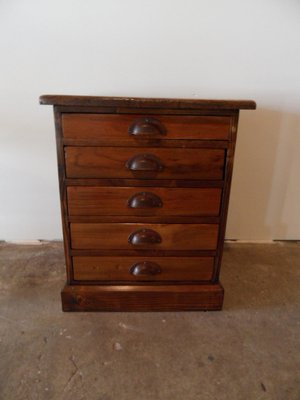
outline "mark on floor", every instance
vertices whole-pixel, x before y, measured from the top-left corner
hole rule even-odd
[[[64,393],[69,386],[75,377],[76,377],[77,373],[80,377],[81,380],[82,378],[82,373],[80,372],[78,367],[74,359],[74,356],[70,356],[69,359],[73,365],[75,369],[76,370],[72,371],[70,376],[64,387],[63,391]]]
[[[261,382],[261,387],[264,392],[266,392],[267,391],[265,386],[263,382]]]
[[[115,342],[113,345],[113,349],[117,351],[118,351],[122,350],[122,347],[120,343],[119,342]]]

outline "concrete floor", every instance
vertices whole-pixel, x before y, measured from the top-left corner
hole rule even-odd
[[[64,257],[61,243],[48,243],[37,246],[0,245],[0,400],[7,400],[113,400],[117,399],[144,400],[224,400],[300,400],[300,394],[300,306],[300,244],[291,242],[263,245],[241,244],[226,244],[222,270],[222,282],[225,287],[225,299],[224,310],[220,312],[148,313],[62,313],[60,305],[60,290],[64,282]]]

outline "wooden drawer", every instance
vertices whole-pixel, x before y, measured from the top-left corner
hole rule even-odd
[[[142,187],[97,187],[73,186],[67,188],[68,210],[70,216],[98,216],[107,215],[116,216],[137,215],[141,216],[148,215],[166,216],[170,215],[177,216],[215,216],[219,215],[221,196],[222,190],[219,188],[162,188],[153,187],[148,188]]]
[[[217,248],[218,230],[218,224],[152,224],[130,223],[70,223],[71,239],[72,249],[122,249],[131,250],[135,249],[176,250],[213,250]]]
[[[138,148],[98,147],[71,147],[65,147],[66,169],[66,174],[68,178],[125,178],[148,179],[210,179],[219,180],[223,179],[223,175],[225,152],[223,149],[192,149],[170,148]]]
[[[144,115],[83,114],[62,114],[63,135],[66,139],[94,141],[101,140],[119,143],[119,141],[133,143],[141,139],[147,139],[152,138],[164,140],[180,139],[223,140],[228,140],[230,132],[231,122],[231,118],[227,116],[186,116],[156,115]]]
[[[74,280],[97,281],[190,281],[209,281],[212,277],[214,261],[214,257],[119,257],[77,256],[72,258],[73,262],[73,268]]]

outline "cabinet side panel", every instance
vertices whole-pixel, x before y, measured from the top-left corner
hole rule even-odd
[[[61,214],[64,246],[66,266],[67,279],[67,283],[70,283],[72,279],[72,263],[70,255],[70,237],[69,226],[67,216],[67,196],[65,178],[66,180],[65,167],[64,150],[62,136],[62,120],[61,113],[58,107],[54,107],[54,115],[56,136],[57,156],[58,170],[59,186],[60,198]]]
[[[239,112],[237,112],[232,115],[230,140],[228,148],[226,152],[225,166],[224,177],[224,185],[222,197],[220,217],[220,226],[219,233],[217,250],[217,254],[215,260],[215,269],[213,279],[214,282],[219,282],[219,277],[221,264],[223,252],[227,218],[229,201],[231,184],[235,149],[239,116]]]

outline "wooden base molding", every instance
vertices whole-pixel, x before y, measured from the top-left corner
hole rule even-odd
[[[61,292],[63,311],[176,311],[193,311],[200,310],[204,311],[221,310],[223,303],[224,291],[222,286],[219,282],[218,284],[200,285],[132,285],[128,286],[124,285],[107,286],[85,285],[66,285]]]

